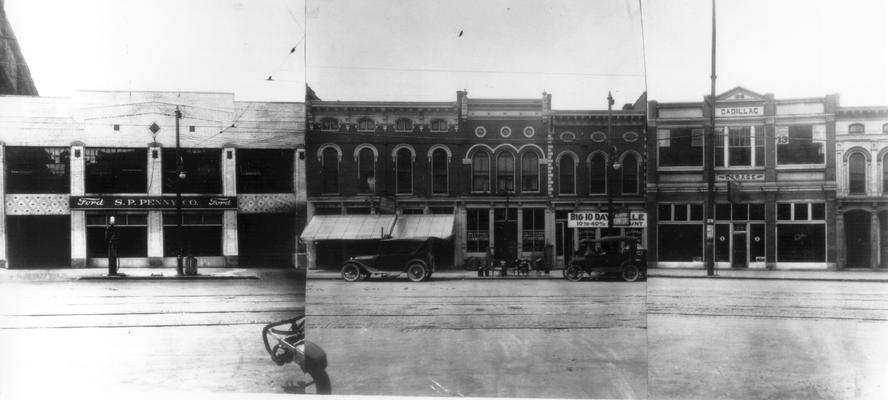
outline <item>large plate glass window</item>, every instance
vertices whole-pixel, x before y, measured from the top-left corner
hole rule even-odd
[[[177,183],[181,183],[181,192],[186,193],[222,193],[221,170],[221,160],[222,152],[218,149],[198,149],[194,148],[180,149],[180,156],[182,160],[182,166],[185,173],[185,179],[180,179],[176,169],[175,149],[165,147],[162,152],[163,172],[163,193],[175,193]]]
[[[85,162],[85,192],[90,193],[147,193],[147,148],[86,148],[84,152]]]
[[[222,213],[214,212],[184,212],[181,236],[183,252],[183,256],[222,256]],[[177,257],[178,244],[176,212],[164,212],[163,219],[164,257]]]
[[[544,251],[545,239],[544,208],[526,208],[522,210],[522,250],[525,252],[540,252]]]
[[[293,193],[294,151],[289,149],[237,149],[237,193]]]
[[[680,167],[681,166],[703,166],[703,128],[671,128],[669,129],[658,129],[657,133],[658,137],[658,161],[660,166]]]
[[[467,210],[467,252],[487,252],[489,247],[489,220],[490,218],[488,209],[475,209],[471,208]]]
[[[777,262],[826,262],[826,228],[825,219],[826,215],[824,203],[811,203],[801,202],[797,203],[777,203]]]
[[[58,147],[6,147],[6,193],[70,193],[70,148]]]
[[[825,160],[825,133],[826,129],[825,125],[815,125],[807,124],[803,125],[777,126],[776,130],[777,154],[777,161],[778,165],[798,165],[813,164],[817,165],[824,164]]]
[[[106,258],[108,254],[108,245],[105,234],[110,222],[110,217],[114,217],[118,235],[117,251],[118,257],[147,257],[147,245],[148,241],[147,228],[147,213],[115,213],[90,212],[86,213],[87,258]]]

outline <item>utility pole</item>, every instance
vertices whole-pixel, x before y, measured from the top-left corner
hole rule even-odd
[[[183,266],[182,231],[182,182],[184,173],[182,159],[180,153],[180,134],[179,121],[182,117],[182,113],[177,105],[175,112],[175,134],[176,132],[175,143],[176,175],[174,178],[176,181],[176,218],[177,224],[176,232],[177,260],[176,269],[178,277],[184,275]]]
[[[607,169],[605,178],[607,179],[606,186],[608,206],[608,226],[609,230],[613,229],[614,214],[613,205],[612,185],[613,181],[612,177],[615,167],[616,147],[613,143],[612,111],[612,107],[614,104],[614,100],[610,91],[607,98],[608,104],[607,127],[607,142],[610,146],[610,153],[608,158]]]
[[[710,131],[709,140],[706,141],[706,167],[707,189],[706,218],[706,241],[704,257],[707,276],[714,276],[714,221],[715,201],[714,190],[715,192],[714,155],[715,141],[717,138],[715,122],[716,102],[716,0],[712,0],[712,32],[711,55],[711,89],[709,99],[710,107]]]

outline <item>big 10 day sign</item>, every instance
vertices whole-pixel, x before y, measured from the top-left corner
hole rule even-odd
[[[573,212],[568,214],[568,228],[608,228],[608,213],[604,212]],[[615,213],[613,227],[642,228],[647,228],[647,220],[645,212],[636,212],[624,213]]]

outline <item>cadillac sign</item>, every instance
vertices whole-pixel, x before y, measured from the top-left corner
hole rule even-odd
[[[159,209],[176,209],[176,197],[150,196],[71,196],[69,202],[70,209],[138,209],[142,210]],[[237,209],[237,198],[232,196],[182,196],[181,206],[185,209]]]
[[[739,117],[760,116],[764,115],[762,106],[747,106],[743,107],[716,107],[716,116],[721,117]]]

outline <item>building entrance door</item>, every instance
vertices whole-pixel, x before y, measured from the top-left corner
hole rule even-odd
[[[562,266],[566,266],[573,254],[573,234],[572,229],[568,227],[566,221],[560,221],[556,223],[556,265]]]
[[[733,236],[731,265],[732,268],[748,268],[747,241],[747,233],[745,224],[734,224]]]
[[[868,211],[853,210],[845,213],[846,256],[847,255],[846,267],[851,268],[870,268],[870,228],[871,217]]]
[[[517,208],[499,208],[494,210],[494,257],[498,259],[517,259]]]

